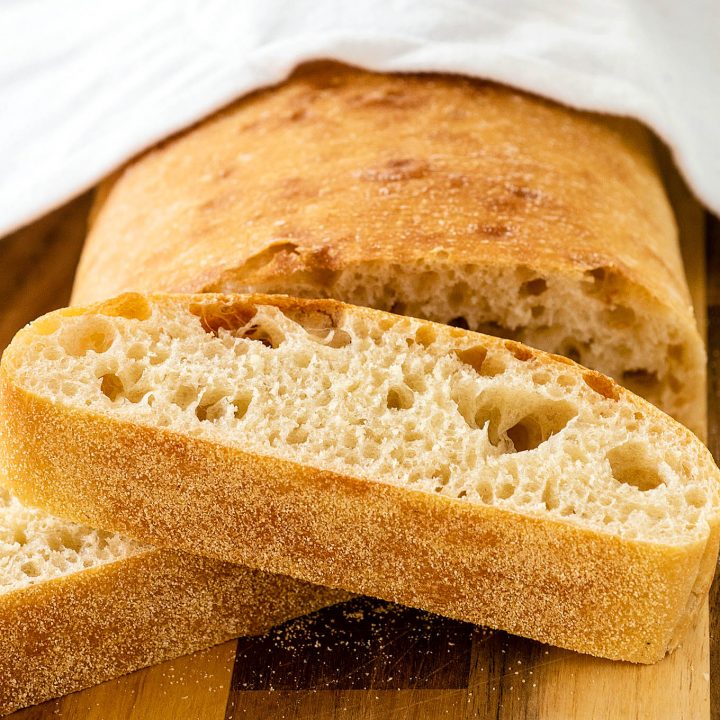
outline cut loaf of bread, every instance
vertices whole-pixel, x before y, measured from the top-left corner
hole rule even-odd
[[[705,420],[705,356],[693,315],[679,251],[675,223],[653,155],[650,134],[635,122],[580,112],[492,83],[439,75],[381,75],[330,64],[306,67],[280,86],[246,97],[198,126],[141,156],[101,188],[72,303],[85,304],[125,292],[263,292],[335,299],[504,336],[569,357],[610,376],[702,434]]]
[[[23,504],[0,486],[0,631],[3,637],[0,658],[0,714],[90,686],[128,672],[242,635],[261,633],[279,622],[346,598],[346,594],[283,577],[171,550],[156,550],[123,537],[53,517]]]
[[[718,472],[706,448],[687,429],[599,373],[511,341],[326,300],[303,300],[280,296],[128,295],[94,306],[53,312],[20,331],[2,358],[0,381],[3,454],[10,485],[20,498],[58,514],[151,542],[415,606],[592,654],[641,662],[656,661],[676,645],[709,585],[718,550]]]

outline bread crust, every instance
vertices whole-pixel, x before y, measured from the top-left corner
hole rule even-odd
[[[16,386],[12,376],[14,345],[22,346],[22,332],[11,346],[0,370],[1,417],[10,485],[19,497],[64,517],[113,530],[147,542],[214,557],[415,606],[591,654],[640,662],[655,662],[679,642],[678,627],[686,623],[709,584],[717,548],[717,516],[706,539],[679,546],[627,541],[566,523],[530,517],[494,508],[314,469],[213,443],[61,406]],[[273,304],[300,314],[350,312],[377,318],[385,314],[328,301],[306,301],[285,297],[250,296],[250,304]],[[588,372],[567,360],[518,346],[549,364],[562,360],[569,372]],[[638,408],[665,424],[671,420],[637,397]],[[116,311],[116,301],[79,312]],[[686,443],[698,442],[685,427],[675,426]],[[627,393],[607,379],[613,395]],[[463,335],[463,330],[435,326],[440,331]],[[182,301],[208,302],[206,297],[187,296]],[[489,345],[504,341],[475,334]]]
[[[691,398],[677,417],[701,434],[704,426],[704,350],[695,323],[681,263],[674,220],[652,154],[649,133],[636,122],[580,112],[493,83],[441,75],[382,75],[324,62],[304,67],[282,85],[248,96],[190,130],[146,153],[101,187],[72,300],[84,304],[126,291],[212,292],[241,291],[280,292],[361,302],[342,295],[335,282],[342,272],[416,274],[419,284],[426,270],[449,274],[468,265],[478,277],[504,268],[525,278],[564,278],[578,285],[602,273],[609,307],[620,305],[644,312],[662,327],[671,327],[691,358],[681,377]]]
[[[123,674],[237,637],[262,633],[277,623],[347,598],[347,594],[235,565],[174,551],[150,549],[132,557],[0,595],[0,623],[4,648],[0,658],[0,715],[84,688]]]
[[[329,64],[302,69],[288,85],[240,101],[186,136],[160,146],[101,186],[93,212],[93,227],[76,282],[75,302],[87,302],[121,290],[213,290],[230,281],[259,287],[296,281],[301,275],[321,295],[336,272],[365,264],[410,266],[419,257],[437,257],[438,266],[472,262],[482,268],[526,266],[528,275],[542,272],[581,278],[583,273],[603,266],[622,280],[619,299],[630,306],[650,305],[660,318],[675,318],[702,358],[678,258],[671,218],[648,153],[646,134],[634,124],[579,113],[491,84],[437,76],[379,76]],[[327,590],[299,592],[295,581],[254,572],[165,550],[155,551],[0,597],[0,622],[7,642],[0,663],[0,713],[46,699],[245,633],[260,632],[267,626],[320,605],[344,598]],[[717,533],[714,529],[686,607],[686,623],[679,623],[667,646],[676,645],[710,582],[717,553]],[[704,423],[703,402],[697,402],[696,416],[684,419],[698,431]],[[23,635],[23,630],[44,627],[43,646]],[[481,143],[485,157],[463,158],[471,143]],[[443,153],[455,159],[445,167],[427,159]],[[597,187],[608,191],[604,211],[597,204]],[[260,589],[276,582],[270,606]],[[513,158],[506,152],[515,137],[523,140]],[[690,389],[699,399],[704,396],[701,378]],[[473,123],[473,112],[484,112],[484,124]],[[240,158],[251,143],[257,156]],[[540,184],[535,170],[550,169]],[[273,226],[278,219],[290,220],[290,227]],[[309,205],[316,207],[315,216],[300,212]],[[451,128],[443,113],[454,108]],[[357,218],[362,218],[363,235],[356,234]],[[479,174],[489,179],[485,186],[476,185]],[[618,225],[613,207],[623,208]],[[218,614],[204,612],[214,602]],[[287,594],[289,606],[276,605]],[[320,144],[324,152],[309,157]],[[453,213],[438,212],[450,204]]]

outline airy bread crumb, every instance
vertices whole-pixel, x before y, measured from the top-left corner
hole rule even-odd
[[[96,312],[51,317],[33,324],[24,336],[26,351],[13,357],[18,384],[66,405],[149,426],[159,427],[333,472],[542,517],[550,517],[624,538],[657,542],[684,542],[708,533],[708,517],[717,512],[718,495],[714,473],[699,444],[691,445],[675,423],[659,421],[646,405],[599,374],[515,343],[402,317],[370,312],[345,312],[340,304],[319,304],[306,314],[277,299],[278,306],[252,298],[211,296],[154,301],[131,295]]]

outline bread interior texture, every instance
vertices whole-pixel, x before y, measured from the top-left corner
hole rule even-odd
[[[371,481],[564,522],[630,539],[673,544],[705,537],[718,501],[714,467],[705,450],[686,430],[600,374],[515,343],[403,317],[323,302],[306,303],[260,296],[127,296],[86,311],[71,310],[39,320],[25,336],[26,360],[12,369],[22,387],[57,402],[121,420],[181,433],[255,453]]]
[[[140,544],[116,534],[95,529],[60,519],[40,510],[23,505],[6,489],[0,486],[0,595],[13,592],[30,586],[127,558],[141,553],[145,550]]]
[[[240,267],[207,288],[213,292],[228,293],[258,292],[285,293],[301,297],[328,297],[359,305],[430,320],[514,340],[566,357],[606,374],[700,433],[705,408],[698,394],[704,387],[704,351],[696,333],[672,316],[659,315],[652,300],[630,284],[614,268],[601,266],[587,270],[579,277],[536,271],[528,266],[486,267],[443,262],[446,251],[439,249],[423,262],[414,262],[402,267],[362,264],[319,279],[308,273],[295,273],[282,278],[265,277],[256,269],[258,258],[253,258],[253,278]],[[293,252],[285,243],[279,252]],[[273,254],[269,251],[267,261],[271,263]]]

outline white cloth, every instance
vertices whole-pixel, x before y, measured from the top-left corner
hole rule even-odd
[[[442,70],[489,78],[532,91],[578,107],[637,117],[653,128],[672,148],[677,164],[701,201],[720,214],[720,3],[716,0],[605,0],[312,0],[0,0],[0,236],[88,188],[134,154],[252,89],[282,80],[300,61],[330,57],[372,69],[390,71]]]

